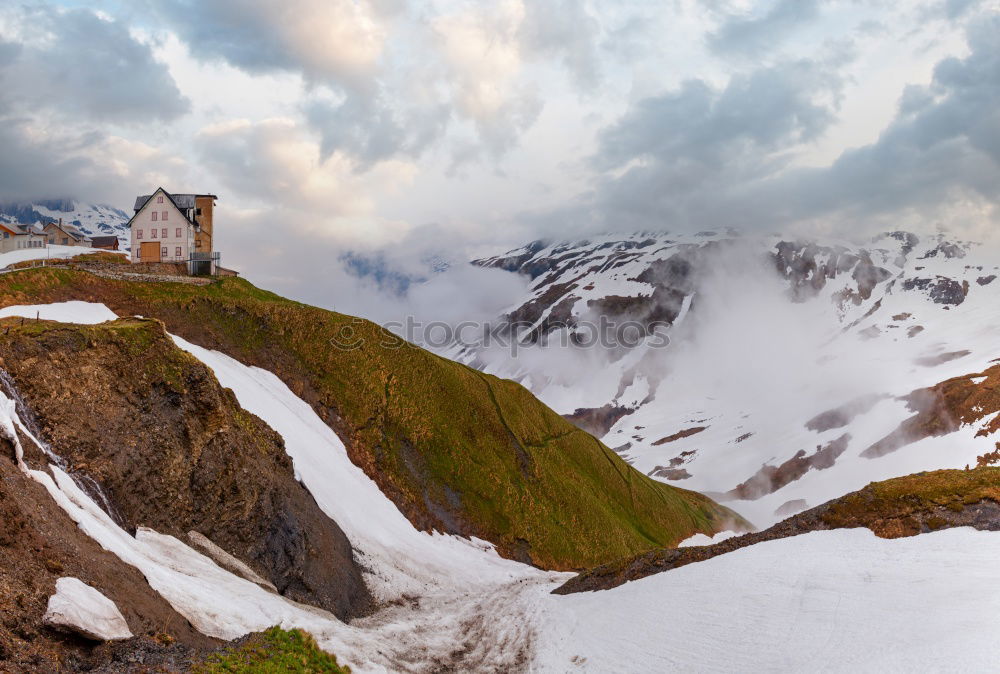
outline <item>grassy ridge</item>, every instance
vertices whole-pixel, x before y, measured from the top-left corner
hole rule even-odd
[[[42,267],[0,276],[0,300],[4,305],[51,302],[74,299],[103,302],[121,315],[139,314],[163,319],[169,330],[196,343],[221,350],[246,363],[272,370],[344,438],[351,456],[418,527],[476,536],[495,543],[503,555],[552,569],[580,569],[675,543],[697,532],[712,534],[739,517],[701,495],[656,482],[630,468],[612,451],[553,412],[516,383],[489,376],[407,344],[373,323],[294,302],[257,288],[242,279],[225,279],[207,286],[118,281],[68,269]]]

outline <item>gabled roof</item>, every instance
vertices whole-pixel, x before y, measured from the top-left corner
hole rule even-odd
[[[65,224],[61,224],[58,222],[49,222],[44,225],[43,229],[50,226],[57,228],[69,236],[77,240],[89,240],[89,237],[72,225]]]
[[[173,195],[160,186],[152,194],[139,196],[136,199],[134,209],[135,213],[125,226],[130,227],[132,222],[138,214],[155,195],[162,192],[190,224],[197,226],[197,224],[194,220],[187,216],[187,210],[195,207],[195,199],[198,197],[210,197],[214,199],[219,198],[215,195],[209,194],[183,194]]]
[[[96,236],[90,238],[94,247],[113,245],[119,242],[118,236]]]
[[[171,194],[163,190],[164,194],[166,194],[179,209],[195,208],[197,197],[209,197],[213,199],[218,199],[217,195],[209,194]],[[164,188],[160,188],[151,195],[144,195],[136,197],[134,208],[135,212],[141,210],[146,204],[159,190]]]

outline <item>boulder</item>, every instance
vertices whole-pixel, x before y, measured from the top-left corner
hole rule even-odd
[[[56,593],[49,598],[46,612],[43,618],[43,623],[59,630],[72,632],[93,640],[108,641],[127,639],[133,636],[124,618],[114,602],[92,587],[73,577],[62,577],[56,583]]]

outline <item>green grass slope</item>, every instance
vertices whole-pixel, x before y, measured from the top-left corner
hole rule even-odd
[[[160,318],[172,333],[276,373],[294,392],[304,398],[344,440],[351,457],[417,527],[479,537],[494,543],[503,555],[552,569],[581,569],[676,543],[697,532],[711,534],[741,518],[704,496],[656,482],[629,467],[614,452],[546,407],[519,384],[486,375],[404,342],[373,323],[284,299],[240,279],[224,279],[206,286],[119,281],[72,269],[41,268],[0,275],[1,305],[77,300],[102,302],[120,314]]]
[[[263,632],[249,636],[238,646],[212,656],[192,668],[194,674],[350,674],[351,668],[338,664],[336,657],[323,652],[312,637],[302,630],[284,630],[278,627],[273,627]]]

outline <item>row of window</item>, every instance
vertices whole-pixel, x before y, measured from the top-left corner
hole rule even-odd
[[[150,238],[154,239],[159,238],[168,238],[168,228],[159,229],[153,228],[150,231]],[[182,228],[175,228],[175,238],[182,238]],[[143,239],[143,229],[136,229],[136,239]]]
[[[45,240],[30,240],[28,241],[18,241],[18,248],[39,248],[45,246]]]
[[[164,221],[168,220],[169,211],[162,211],[160,219]],[[155,211],[151,211],[151,217],[152,221],[157,221],[159,212]]]

